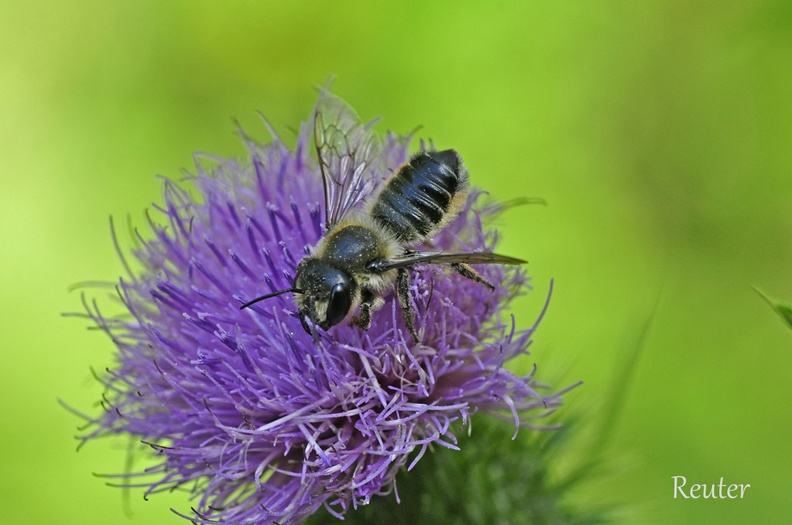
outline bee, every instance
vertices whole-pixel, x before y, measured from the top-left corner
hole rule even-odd
[[[286,293],[294,293],[298,316],[305,331],[316,336],[315,326],[325,330],[342,322],[359,309],[355,324],[365,330],[371,326],[373,313],[384,305],[386,293],[395,288],[405,325],[415,340],[419,340],[414,325],[410,295],[410,269],[416,265],[444,265],[462,276],[495,290],[470,264],[523,264],[524,260],[488,252],[472,253],[450,253],[438,251],[419,251],[414,247],[429,240],[458,216],[466,201],[470,186],[469,176],[458,153],[452,149],[417,153],[376,189],[376,179],[381,167],[379,136],[363,123],[352,108],[339,98],[324,92],[317,104],[314,115],[314,139],[324,188],[325,220],[323,236],[297,266],[292,287],[255,298],[241,305],[243,309],[263,300]]]

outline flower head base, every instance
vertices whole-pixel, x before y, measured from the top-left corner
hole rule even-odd
[[[291,286],[297,264],[322,235],[322,184],[311,146],[311,126],[303,125],[294,151],[277,139],[262,146],[243,134],[249,153],[246,161],[201,157],[190,181],[197,188],[198,200],[170,181],[164,185],[164,225],[151,223],[153,234],[135,253],[144,270],[117,285],[118,295],[132,317],[107,318],[91,307],[88,312],[118,345],[117,365],[104,380],[112,409],[91,420],[94,429],[83,440],[116,433],[131,434],[152,447],[163,460],[144,474],[153,476],[146,494],[185,485],[196,497],[192,522],[247,524],[297,523],[321,506],[340,517],[350,508],[367,503],[372,496],[392,492],[397,471],[406,464],[410,469],[431,445],[457,448],[454,433],[463,429],[479,409],[508,417],[523,426],[560,404],[559,394],[537,395],[532,376],[518,377],[503,367],[504,362],[527,351],[534,328],[517,332],[512,321],[501,319],[500,309],[528,283],[523,269],[491,265],[481,268],[482,276],[497,286],[494,291],[456,274],[448,275],[436,267],[416,267],[412,272],[411,292],[419,343],[406,330],[397,301],[389,296],[385,307],[374,313],[369,331],[343,323],[314,338],[303,330],[290,294],[281,295],[240,311],[240,305],[249,299]],[[498,233],[482,225],[500,207],[476,205],[480,194],[473,191],[459,217],[432,238],[432,249],[478,251],[493,249]],[[389,135],[383,143],[381,179],[406,161],[409,139]]]

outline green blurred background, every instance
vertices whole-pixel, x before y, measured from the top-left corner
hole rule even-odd
[[[243,154],[231,118],[238,118],[253,135],[268,139],[254,112],[260,109],[285,136],[308,114],[316,96],[313,86],[336,74],[335,90],[367,119],[381,114],[383,127],[405,133],[422,123],[421,135],[463,153],[475,182],[503,199],[520,195],[544,197],[550,204],[513,209],[502,219],[503,252],[528,258],[537,292],[515,305],[523,327],[532,321],[553,277],[556,285],[551,308],[536,337],[535,354],[542,378],[560,384],[583,378],[587,383],[569,396],[569,411],[597,416],[620,356],[635,343],[637,330],[655,307],[652,327],[623,406],[601,478],[575,496],[587,502],[618,501],[625,523],[792,523],[792,388],[792,335],[751,287],[792,300],[792,4],[786,1],[513,2],[318,2],[98,1],[54,2],[5,0],[0,6],[0,111],[2,267],[0,281],[3,335],[0,503],[3,523],[186,523],[166,510],[184,502],[164,495],[145,502],[133,491],[127,518],[121,490],[108,488],[90,473],[123,471],[125,440],[96,442],[75,453],[77,419],[57,405],[58,397],[92,413],[101,390],[88,371],[112,364],[112,343],[79,320],[61,318],[59,313],[80,310],[78,293],[67,294],[68,285],[84,280],[117,278],[123,271],[110,242],[108,215],[143,223],[143,210],[161,197],[155,173],[177,178],[196,150],[231,156]],[[751,483],[744,500],[676,500],[671,497],[673,475],[685,475],[691,483]]]

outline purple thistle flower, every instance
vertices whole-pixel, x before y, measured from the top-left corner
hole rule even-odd
[[[298,523],[323,505],[336,516],[395,489],[395,475],[404,465],[409,471],[432,445],[457,449],[455,432],[462,431],[474,413],[481,410],[512,419],[518,428],[558,407],[561,393],[539,396],[532,374],[521,378],[503,367],[504,362],[527,352],[535,327],[517,332],[513,320],[500,317],[505,304],[529,285],[522,268],[490,265],[480,267],[483,277],[497,286],[494,292],[474,281],[428,266],[413,269],[411,286],[419,343],[407,331],[396,299],[388,294],[384,308],[375,312],[368,332],[344,322],[313,338],[302,329],[291,294],[283,294],[240,311],[242,302],[292,285],[296,265],[322,235],[322,184],[311,144],[312,126],[302,125],[293,152],[275,134],[272,143],[263,146],[242,133],[248,156],[244,161],[198,156],[195,175],[188,178],[197,191],[190,192],[171,182],[164,182],[164,226],[150,220],[152,234],[134,253],[143,270],[117,283],[117,293],[129,315],[116,318],[103,315],[95,306],[87,306],[88,313],[118,346],[117,364],[105,377],[107,411],[89,420],[93,427],[81,440],[121,433],[135,436],[155,450],[161,462],[144,472],[119,475],[127,486],[146,486],[146,495],[183,486],[194,494],[194,516],[173,511],[197,523],[259,524]],[[443,250],[492,251],[498,232],[483,225],[502,207],[478,204],[482,193],[473,190],[458,218],[437,234],[427,248]],[[409,139],[389,135],[384,139],[380,180],[407,160]]]

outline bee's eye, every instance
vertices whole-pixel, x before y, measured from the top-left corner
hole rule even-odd
[[[346,286],[342,283],[338,283],[332,289],[326,315],[326,323],[328,327],[340,323],[346,316],[351,306],[351,295]]]

